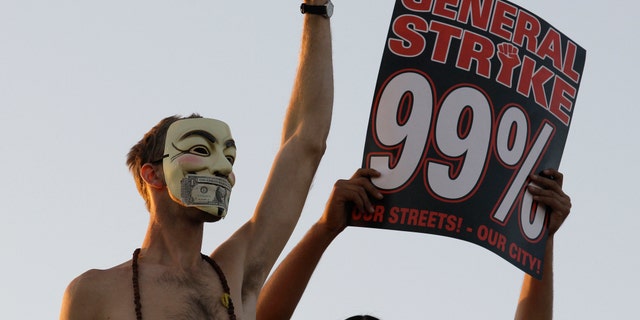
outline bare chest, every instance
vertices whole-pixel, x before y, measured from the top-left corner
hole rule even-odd
[[[141,274],[139,278],[139,302],[140,310],[143,319],[189,320],[194,319],[230,319],[229,311],[225,302],[225,294],[220,280],[216,274],[212,272],[201,274],[177,274],[170,272],[153,272],[149,274]]]
[[[223,303],[224,291],[218,279],[214,277],[199,275],[178,275],[166,273],[160,275],[142,276],[140,280],[140,295],[139,304],[143,319],[174,319],[178,320],[205,319],[229,319],[228,310]]]

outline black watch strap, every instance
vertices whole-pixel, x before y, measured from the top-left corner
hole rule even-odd
[[[303,2],[300,6],[300,10],[302,14],[312,14],[319,15],[323,16],[327,18],[331,17],[332,13],[332,4],[329,0],[326,5],[311,5],[304,3]]]

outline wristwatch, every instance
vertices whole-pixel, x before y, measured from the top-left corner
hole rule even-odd
[[[332,16],[333,12],[333,3],[329,0],[323,5],[311,5],[303,3],[300,6],[300,10],[302,14],[306,13],[320,15],[326,18],[330,18]]]

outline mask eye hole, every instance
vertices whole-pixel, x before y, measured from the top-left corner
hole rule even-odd
[[[226,158],[229,162],[229,163],[233,165],[235,160],[236,159],[232,156],[226,156]]]
[[[196,145],[198,146],[194,146],[189,149],[189,153],[196,155],[203,156],[209,156],[210,154],[209,149],[204,146],[200,145]]]

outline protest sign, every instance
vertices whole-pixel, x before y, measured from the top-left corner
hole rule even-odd
[[[354,211],[350,218],[350,225],[437,234],[471,242],[490,250],[536,278],[541,278],[548,214],[542,205],[538,206],[526,189],[530,182],[529,175],[547,168],[558,168],[571,122],[587,52],[541,18],[508,1],[490,0],[397,0],[388,32],[371,110],[363,158],[363,166],[377,169],[383,176],[371,180],[385,195],[384,200],[375,202],[375,214]]]

